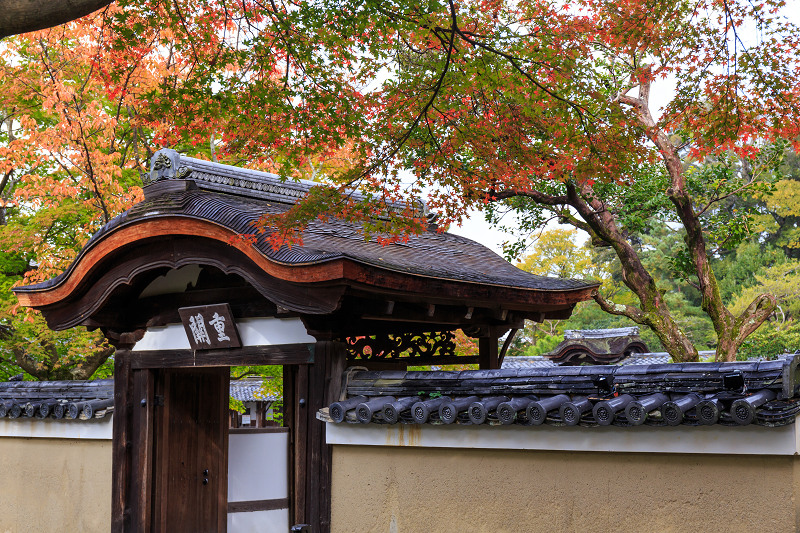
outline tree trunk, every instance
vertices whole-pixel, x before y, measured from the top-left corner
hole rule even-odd
[[[775,311],[776,299],[771,295],[761,295],[738,317],[734,317],[723,303],[716,278],[710,264],[700,216],[694,209],[693,203],[686,186],[686,179],[681,160],[676,147],[665,132],[657,124],[649,111],[650,77],[647,71],[639,88],[639,97],[620,96],[618,101],[632,107],[650,139],[658,149],[663,160],[671,182],[670,188],[666,191],[686,232],[685,242],[693,264],[697,278],[697,287],[702,297],[702,308],[710,318],[718,338],[716,361],[735,361],[737,350],[746,337],[754,331]]]
[[[579,195],[576,186],[568,184],[568,197],[572,205],[590,228],[594,235],[612,246],[621,263],[623,283],[639,298],[640,308],[617,305],[606,302],[598,295],[594,298],[606,312],[628,317],[637,323],[651,328],[674,360],[683,362],[697,361],[698,353],[693,344],[672,317],[666,303],[653,278],[641,262],[638,254],[618,226],[615,216],[593,194],[591,187],[587,184],[583,185]]]
[[[0,39],[13,35],[42,29],[59,25],[87,15],[110,4],[112,0],[0,0]]]

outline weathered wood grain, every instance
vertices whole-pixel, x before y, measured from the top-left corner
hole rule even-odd
[[[160,350],[131,352],[131,363],[133,368],[183,368],[269,365],[286,365],[309,364],[314,361],[314,345],[301,343],[296,344],[257,346],[200,351],[186,350]]]

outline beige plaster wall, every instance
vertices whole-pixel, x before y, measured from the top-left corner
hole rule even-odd
[[[788,456],[753,456],[447,449],[336,445],[333,449],[332,526],[333,533],[385,532],[389,533],[488,532],[584,532],[799,532],[798,511],[800,468],[797,458]]]
[[[1,437],[0,442],[0,533],[68,532],[73,533],[108,532],[110,528],[111,484],[111,440],[29,438]]]

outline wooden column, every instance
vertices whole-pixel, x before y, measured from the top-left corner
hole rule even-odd
[[[154,425],[153,420],[155,404],[154,397],[154,371],[150,369],[135,369],[131,372],[133,385],[131,426],[132,433],[129,439],[131,443],[131,483],[128,504],[130,508],[131,520],[131,531],[151,531],[152,516],[153,450]]]
[[[307,418],[303,416],[308,388],[308,365],[284,365],[283,370],[283,409],[284,425],[290,429],[290,440],[288,464],[289,480],[290,525],[302,523],[306,513],[306,494],[304,481],[307,476],[306,466]]]
[[[135,531],[149,531],[151,526],[151,505],[152,469],[154,395],[153,390],[153,370],[132,369],[130,350],[120,349],[115,353],[114,408],[112,444],[112,517],[111,532],[116,533]]]
[[[331,341],[318,341],[315,346],[314,364],[284,367],[285,420],[291,428],[292,439],[290,463],[293,469],[290,478],[292,508],[291,512],[292,524],[302,523],[311,524],[313,533],[328,533],[330,529],[331,491],[331,448],[325,443],[325,423],[316,419],[316,412],[336,400],[340,392],[342,375],[346,365],[346,350],[342,343]]]
[[[130,361],[130,352],[126,349],[118,349],[115,356],[113,434],[112,441],[112,487],[111,528],[112,533],[122,533],[126,531],[131,531],[131,512],[127,507],[130,491],[132,467],[131,463],[132,433],[132,410],[133,382]]]
[[[481,369],[496,369],[500,368],[499,352],[498,347],[498,336],[496,332],[491,329],[488,336],[479,337],[479,365]]]

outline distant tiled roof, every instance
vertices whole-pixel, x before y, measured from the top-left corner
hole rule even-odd
[[[564,340],[549,353],[544,356],[556,362],[568,364],[579,364],[583,362],[590,362],[600,364],[616,363],[634,354],[650,352],[648,348],[639,335],[638,327],[584,330],[565,330]]]
[[[794,423],[800,408],[800,399],[796,395],[800,381],[798,373],[799,356],[784,356],[777,360],[728,363],[692,363],[637,365],[568,366],[451,372],[364,371],[350,375],[346,391],[348,399],[333,404],[319,415],[335,422],[461,424],[579,425],[583,426],[682,425],[694,426],[710,424],[780,426]]]
[[[507,356],[503,359],[502,366],[503,369],[542,368],[549,368],[559,366],[550,360],[541,356]]]
[[[240,380],[231,380],[230,385],[230,397],[243,402],[274,401],[278,398],[273,395],[264,395],[262,392],[263,379],[259,378],[249,378]]]
[[[0,382],[0,418],[31,418],[42,419],[47,418],[73,420],[88,420],[94,418],[102,418],[113,412],[113,379],[88,381],[30,381]],[[259,392],[262,384],[262,378],[230,381],[230,396],[241,401],[275,401],[276,397],[268,395],[262,398]]]
[[[259,236],[254,246],[262,254],[277,263],[287,265],[308,265],[344,258],[397,272],[467,282],[535,290],[570,291],[595,287],[597,283],[576,280],[536,276],[515,267],[484,246],[460,236],[432,231],[410,236],[407,242],[383,245],[374,239],[365,241],[358,224],[331,219],[325,222],[317,221],[311,223],[303,234],[303,245],[273,249],[267,239],[271,229]],[[258,221],[264,214],[275,214],[284,212],[315,185],[311,182],[283,181],[276,175],[179,156],[179,175],[193,182],[195,187],[188,190],[167,191],[151,196],[112,220],[97,232],[83,249],[81,255],[85,254],[95,243],[116,229],[135,222],[167,216],[179,216],[210,221],[228,228],[237,234],[255,234]],[[41,283],[15,289],[16,293],[33,292],[59,285],[69,274],[69,269],[59,276]],[[151,186],[160,186],[164,181]]]
[[[560,366],[559,364],[543,356],[508,356],[503,359],[502,369],[544,368],[548,368]],[[633,365],[639,365],[662,364],[671,362],[671,357],[665,352],[635,354],[613,364],[620,366]]]
[[[597,329],[569,330],[565,330],[564,334],[564,338],[568,340],[577,339],[600,339],[621,337],[634,336],[638,336],[640,332],[638,327],[634,326],[632,327]]]
[[[673,359],[666,353],[645,353],[641,354],[634,354],[629,357],[622,360],[615,364],[620,366],[633,365],[640,365],[663,364],[670,363]]]

